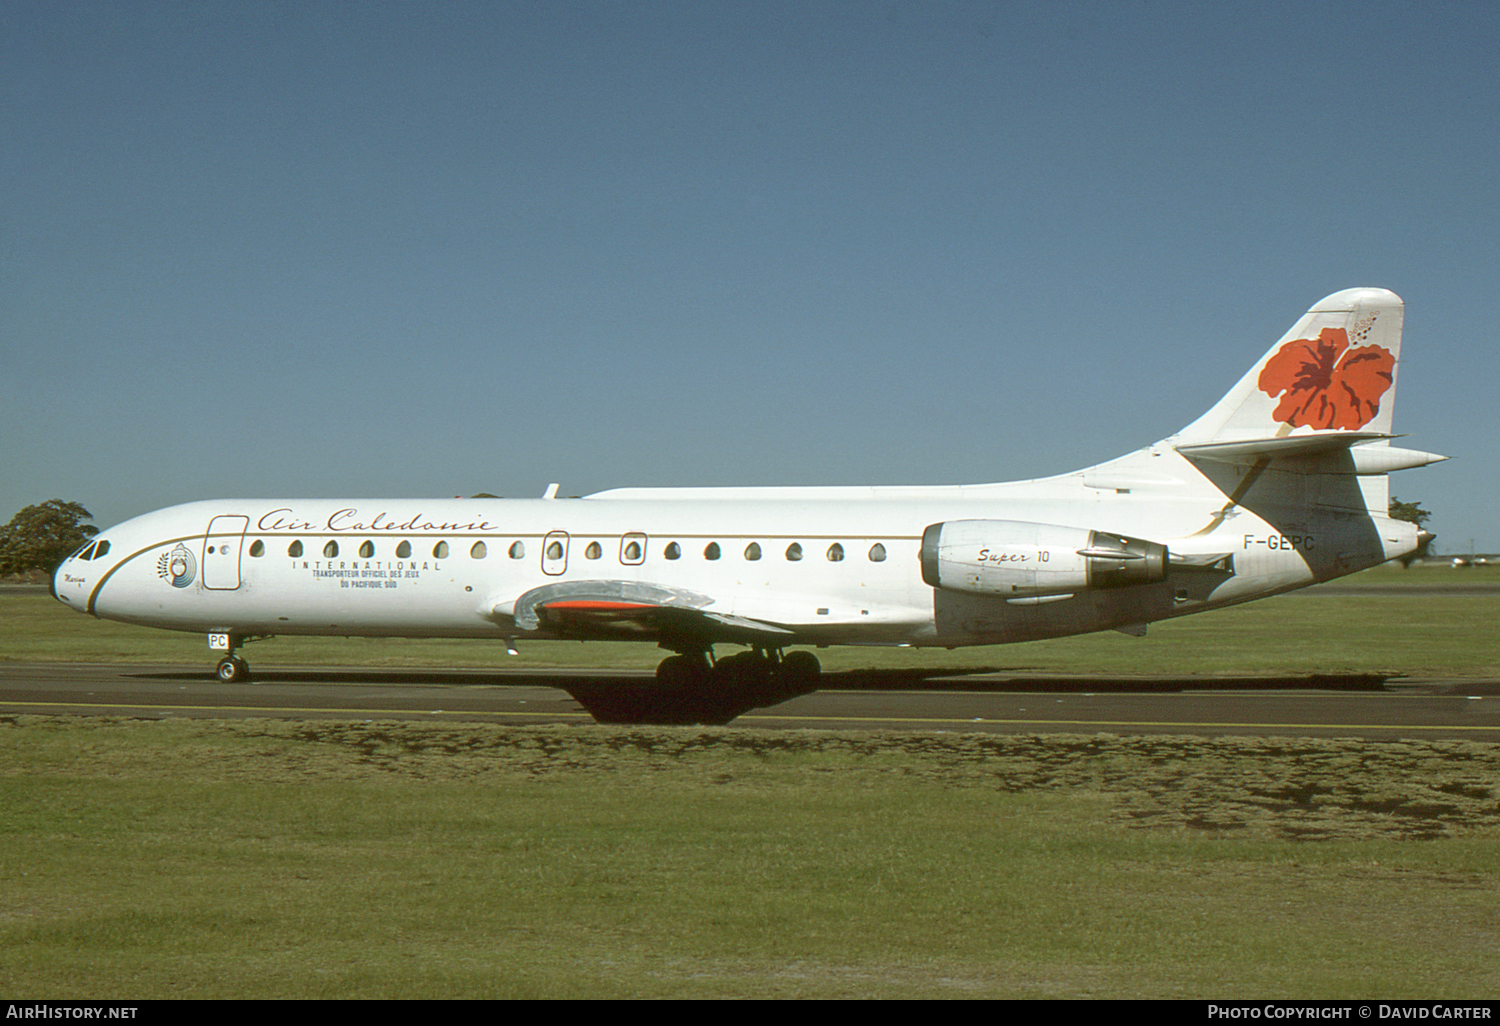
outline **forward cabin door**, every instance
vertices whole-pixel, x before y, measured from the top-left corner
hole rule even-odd
[[[240,515],[224,515],[214,517],[209,524],[204,541],[201,579],[204,587],[213,590],[233,590],[239,588],[241,583],[240,564],[244,538],[248,525],[248,517]]]

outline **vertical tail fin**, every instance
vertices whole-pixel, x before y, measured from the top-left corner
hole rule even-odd
[[[1434,463],[1446,457],[1389,446],[1404,309],[1399,297],[1383,289],[1361,288],[1338,292],[1315,304],[1212,409],[1167,441],[1224,491],[1229,501],[1198,534],[1214,531],[1237,505],[1255,502],[1291,508],[1310,505],[1365,511],[1384,522],[1389,504],[1389,472]]]
[[[1336,293],[1316,303],[1212,409],[1167,441],[1179,447],[1203,444],[1245,442],[1324,432],[1353,432],[1369,437],[1390,436],[1404,311],[1403,301],[1389,290],[1357,287]]]

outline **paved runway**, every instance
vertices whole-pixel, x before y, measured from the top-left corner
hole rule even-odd
[[[970,731],[1009,733],[1073,733],[1322,736],[1500,741],[1500,681],[1384,681],[1377,677],[1191,679],[1118,679],[989,675],[929,677],[919,673],[827,673],[823,690],[734,720],[737,727]],[[431,670],[347,668],[267,668],[248,684],[220,684],[205,666],[0,663],[0,713],[229,718],[258,716],[297,719],[387,719],[535,724],[591,722],[563,687],[567,685],[650,687],[649,671],[514,670]]]

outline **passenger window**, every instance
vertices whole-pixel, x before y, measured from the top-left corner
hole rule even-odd
[[[323,549],[323,553],[326,558],[334,558],[338,556],[339,550],[337,543],[333,540],[329,540],[325,545]]]
[[[486,557],[487,553],[487,546],[482,540],[474,543],[470,552],[471,558],[478,559],[482,559]]]
[[[434,546],[433,553],[433,557],[437,559],[447,558],[449,554],[449,547],[447,541],[440,541]]]
[[[361,545],[358,551],[361,558],[370,559],[374,554],[374,547],[372,541],[366,540]]]
[[[641,548],[638,542],[631,540],[626,543],[623,552],[623,560],[628,563],[640,562],[641,558]]]
[[[678,543],[672,542],[665,547],[664,554],[665,558],[669,560],[676,560],[680,558],[681,554],[681,549]]]
[[[409,558],[412,550],[409,541],[403,540],[398,545],[396,549],[396,556],[401,559]]]
[[[802,546],[796,542],[790,544],[786,550],[785,556],[788,561],[800,561],[803,556]]]
[[[755,561],[761,559],[761,548],[758,543],[752,542],[747,545],[744,554],[745,559],[749,561]]]
[[[249,554],[252,557],[258,558],[263,556],[265,550],[263,542],[258,539],[250,545]]]
[[[869,560],[873,562],[883,562],[886,558],[886,550],[883,544],[877,542],[870,548],[868,556]]]
[[[288,546],[288,556],[294,558],[301,557],[304,551],[302,542],[299,540],[295,540]]]
[[[525,546],[519,539],[509,547],[508,554],[511,559],[518,560],[525,558]]]
[[[840,543],[834,543],[827,549],[827,560],[834,562],[842,561],[844,558],[844,549]]]
[[[707,560],[718,560],[721,556],[720,545],[716,542],[710,542],[704,550],[704,558]]]
[[[639,532],[630,532],[621,537],[620,560],[623,565],[636,565],[642,563],[645,557],[647,538],[646,534]]]
[[[563,547],[559,541],[552,541],[547,547],[545,557],[549,560],[555,561],[563,559]]]
[[[594,560],[601,558],[602,554],[602,548],[597,541],[593,541],[586,547],[584,555],[587,559]]]

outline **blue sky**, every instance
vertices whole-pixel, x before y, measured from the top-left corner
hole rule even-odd
[[[1351,285],[1390,287],[1408,303],[1395,429],[1451,462],[1394,476],[1394,492],[1432,509],[1441,550],[1500,550],[1493,308],[1500,276],[1500,3],[531,3],[6,3],[0,14],[0,346],[1,517],[51,497],[84,502],[102,526],[174,502],[217,496],[537,495],[554,480],[566,496],[626,485],[957,483],[1034,477],[1083,467],[1165,437],[1204,411],[1318,298]]]

